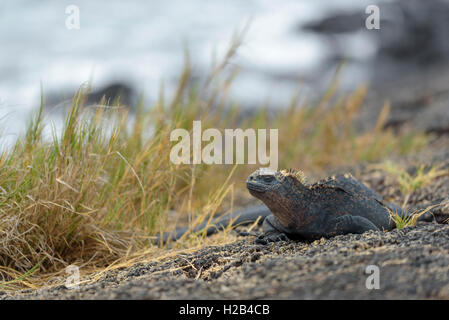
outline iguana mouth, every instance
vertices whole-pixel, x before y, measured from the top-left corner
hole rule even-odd
[[[265,192],[266,190],[265,186],[260,184],[253,181],[248,181],[247,184],[247,188],[252,191],[255,191],[261,193]]]

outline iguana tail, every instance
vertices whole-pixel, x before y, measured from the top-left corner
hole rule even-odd
[[[260,217],[259,223],[262,223],[265,218],[272,213],[268,209],[265,205],[259,205],[236,211],[223,216],[223,217],[214,219],[209,223],[205,222],[191,230],[191,232],[199,232],[204,230],[208,236],[220,230],[222,230],[229,226],[232,220],[232,227],[239,225],[253,223]],[[157,237],[153,241],[154,244],[159,245],[164,244],[170,241],[175,241],[180,239],[189,230],[188,226],[183,228],[179,228],[172,232],[167,232]]]

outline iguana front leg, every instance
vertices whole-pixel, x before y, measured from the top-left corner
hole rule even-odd
[[[270,215],[264,219],[263,226],[262,225],[264,234],[258,237],[255,241],[255,243],[260,244],[266,244],[270,242],[285,241],[289,240],[283,230],[284,229],[277,220],[274,215]]]
[[[333,219],[329,221],[329,226],[326,231],[326,236],[331,236],[347,234],[349,233],[358,234],[364,233],[366,231],[372,230],[379,231],[379,228],[375,225],[369,220],[363,217],[357,216],[348,215],[344,215]]]

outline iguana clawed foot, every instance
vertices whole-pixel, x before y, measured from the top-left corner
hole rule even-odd
[[[267,245],[268,243],[275,242],[284,241],[288,241],[290,240],[285,233],[272,233],[270,234],[263,234],[256,238],[255,243],[256,244]]]
[[[240,231],[236,230],[236,233],[240,236],[248,237],[249,236],[255,236],[257,237],[254,241],[255,244],[267,245],[269,243],[283,241],[289,241],[289,239],[286,234],[279,232],[275,231],[267,233],[263,233],[261,234],[258,232],[253,232],[255,231],[250,232]]]

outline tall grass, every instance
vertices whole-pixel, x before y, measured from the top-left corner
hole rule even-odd
[[[192,130],[192,120],[202,120],[202,128],[279,128],[279,154],[281,167],[297,167],[310,171],[331,167],[375,160],[390,154],[414,151],[425,143],[425,136],[408,133],[394,134],[383,126],[389,107],[383,108],[376,127],[364,132],[356,132],[354,123],[366,91],[363,87],[347,97],[337,97],[334,89],[327,92],[321,101],[313,105],[298,105],[293,98],[290,107],[277,109],[275,116],[264,109],[246,118],[240,108],[226,98],[236,73],[227,63],[236,51],[232,45],[223,63],[217,64],[203,80],[193,81],[191,64],[187,60],[176,92],[171,99],[166,99],[162,89],[159,101],[149,108],[138,106],[135,117],[121,109],[86,108],[84,86],[75,96],[61,132],[54,131],[52,140],[43,137],[44,119],[44,102],[23,136],[19,138],[12,149],[4,151],[0,156],[0,280],[4,287],[13,288],[20,286],[37,287],[50,275],[61,273],[65,265],[74,264],[85,267],[103,268],[118,260],[125,261],[136,253],[152,247],[151,236],[173,228],[175,222],[195,224],[207,219],[210,213],[229,209],[246,193],[244,182],[248,174],[256,166],[206,165],[175,165],[170,162],[170,132],[177,127]],[[192,241],[202,241],[200,236]]]

